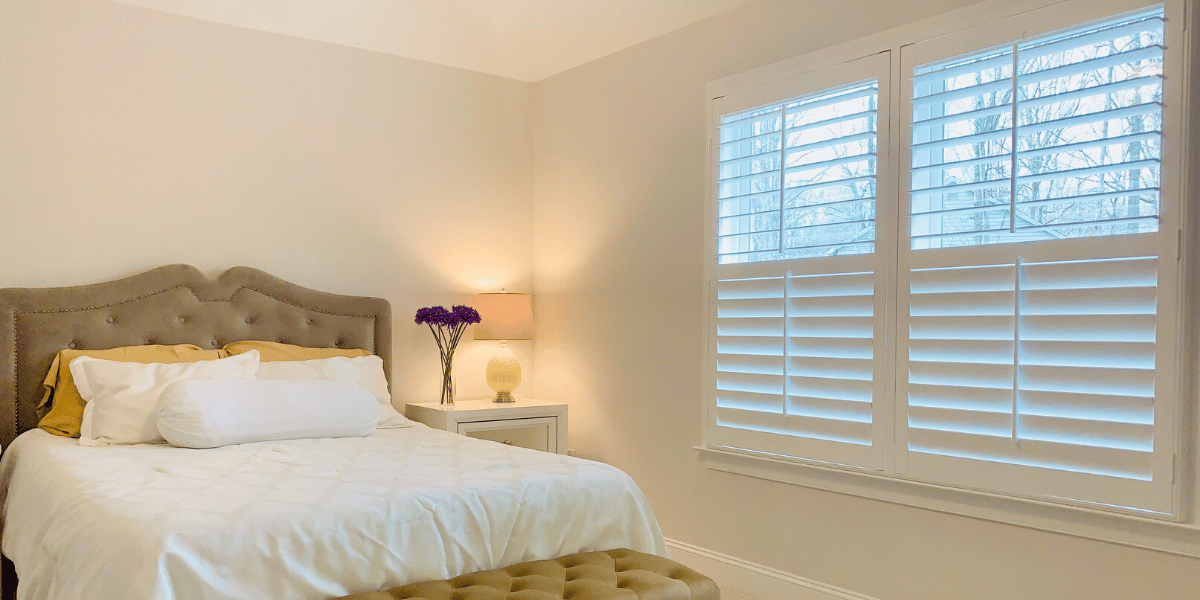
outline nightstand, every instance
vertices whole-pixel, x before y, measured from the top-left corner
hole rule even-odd
[[[522,398],[510,403],[496,403],[490,400],[458,401],[452,407],[435,403],[410,403],[406,405],[406,417],[431,427],[475,438],[560,454],[567,454],[567,405],[563,403],[545,402],[527,398]]]

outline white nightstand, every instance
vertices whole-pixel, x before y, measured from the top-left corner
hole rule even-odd
[[[471,437],[560,454],[567,454],[567,404],[561,403],[545,402],[527,398],[522,398],[510,403],[496,403],[490,400],[458,401],[452,407],[434,403],[410,403],[406,405],[406,417],[434,428],[454,432]]]

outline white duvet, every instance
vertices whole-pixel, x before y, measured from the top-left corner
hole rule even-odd
[[[197,451],[160,445],[89,447],[33,429],[2,451],[0,491],[4,498],[2,550],[15,564],[20,580],[18,598],[31,600],[70,599],[320,599],[586,551],[624,547],[666,556],[665,543],[648,503],[636,484],[624,472],[604,464],[477,440],[417,425],[403,429],[380,429],[372,437],[264,442]]]

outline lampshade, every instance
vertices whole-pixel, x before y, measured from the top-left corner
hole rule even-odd
[[[474,304],[481,317],[481,322],[474,326],[474,340],[527,340],[532,338],[532,318],[531,299],[528,294],[508,293],[485,293],[478,295]]]

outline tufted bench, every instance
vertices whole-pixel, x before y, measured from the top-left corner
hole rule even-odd
[[[554,559],[521,563],[505,568],[470,573],[449,579],[411,584],[384,591],[353,594],[338,600],[674,600],[720,600],[720,592],[715,582],[691,569],[666,558],[625,549],[580,553]]]

